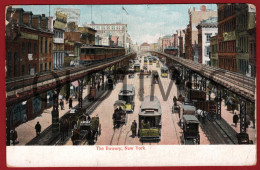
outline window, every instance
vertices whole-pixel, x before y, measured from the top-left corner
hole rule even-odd
[[[26,43],[22,42],[22,53],[25,53],[25,44]]]
[[[45,63],[45,73],[47,70],[47,63]]]
[[[34,64],[34,68],[36,74],[37,72],[37,64]]]
[[[47,42],[47,37],[45,37],[45,53],[47,53],[47,45],[48,47]]]
[[[206,41],[209,42],[211,37],[211,34],[206,34]]]
[[[43,53],[43,37],[41,37],[40,47],[41,49],[41,53]]]
[[[34,43],[34,53],[37,53],[37,45],[38,44]]]
[[[28,65],[28,73],[30,76],[30,71],[31,67],[29,63]]]
[[[22,67],[22,71],[20,72],[22,72],[22,76],[26,75],[25,74],[25,65],[23,63]]]
[[[13,75],[12,74],[12,56],[11,52],[8,52],[7,65],[8,63],[7,68],[8,77],[9,76]]]
[[[43,64],[41,62],[40,67],[40,72],[44,71],[43,70]]]
[[[14,76],[17,76],[18,74],[18,61],[17,52],[15,52],[14,55]]]
[[[49,71],[51,71],[51,62],[49,62]]]
[[[30,41],[28,44],[28,53],[32,53],[32,45]]]
[[[49,46],[49,53],[53,52],[52,51],[52,43],[50,41]]]

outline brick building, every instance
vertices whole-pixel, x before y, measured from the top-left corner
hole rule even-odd
[[[180,29],[176,31],[177,33],[178,42],[177,40],[178,55],[180,57],[185,57],[185,29]]]
[[[32,75],[38,72],[52,69],[52,53],[51,55],[52,47],[52,42],[53,34],[48,30],[46,25],[48,21],[44,16],[36,15],[29,11],[28,13],[21,8],[9,8],[7,11],[7,19],[9,23],[6,26],[6,52],[7,78],[17,77],[22,76],[28,75]],[[42,65],[42,71],[40,68]]]
[[[186,58],[191,59],[189,60],[194,60],[194,55],[198,53],[196,50],[198,46],[198,31],[196,27],[201,21],[207,19],[211,17],[217,17],[217,11],[209,10],[207,10],[205,5],[202,5],[199,11],[196,10],[194,6],[193,10],[189,9],[188,14],[189,12],[189,23],[187,26],[187,31],[185,35],[185,48]]]
[[[237,71],[236,52],[236,38],[235,34],[236,24],[236,5],[234,4],[218,4],[218,49],[219,47],[218,53],[219,67],[228,70],[233,71]]]
[[[80,50],[81,44],[82,44],[80,40],[81,38],[81,33],[79,32],[65,32],[64,37],[65,42],[64,45],[65,56],[64,59],[64,66],[78,65],[80,58]]]
[[[219,49],[218,53],[219,63],[219,67],[224,69],[233,71],[238,72],[244,74],[252,74],[250,73],[254,67],[255,60],[254,59],[255,51],[254,47],[255,43],[255,33],[254,29],[256,20],[255,17],[255,7],[250,4],[218,4],[218,12],[219,16],[218,23],[218,43]],[[251,61],[249,61],[250,55],[251,57]]]
[[[29,75],[32,75],[41,71],[46,71],[52,69],[52,57],[53,37],[53,33],[48,30],[48,19],[43,15],[32,15],[34,13],[25,11],[21,8],[11,8],[11,7],[7,9],[6,20],[7,20],[6,29],[6,49],[7,79],[10,78]],[[51,99],[47,100],[42,100],[42,97],[46,99],[50,92],[39,94],[30,99],[16,104],[12,106],[12,110],[9,112],[10,120],[10,127],[17,127],[20,123],[25,122],[41,114],[43,109],[52,105]]]

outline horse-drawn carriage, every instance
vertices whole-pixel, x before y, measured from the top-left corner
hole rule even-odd
[[[159,79],[158,81],[159,77],[158,71],[154,70],[152,72],[153,84],[158,84],[159,83]]]
[[[200,144],[199,126],[200,123],[199,122],[197,118],[193,115],[183,115],[183,132],[181,138],[182,143],[185,144]]]
[[[100,137],[101,133],[101,125],[99,121],[99,117],[97,116],[91,119],[80,121],[78,128],[73,131],[71,139],[72,139],[73,145],[76,145],[88,142],[88,144],[94,144],[97,140],[99,135]]]
[[[126,124],[127,120],[127,116],[126,111],[121,108],[124,107],[126,103],[126,102],[121,100],[117,100],[114,104],[114,108],[117,108],[114,111],[113,118],[112,116],[114,128],[118,127],[122,124]]]

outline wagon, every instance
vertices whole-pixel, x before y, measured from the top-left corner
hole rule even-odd
[[[126,103],[126,102],[121,100],[117,100],[114,104],[114,108],[117,108],[114,111],[113,118],[112,116],[114,128],[118,127],[122,124],[126,124],[127,122],[127,116],[126,111],[121,108],[124,107]]]
[[[183,132],[181,138],[182,144],[200,144],[199,126],[200,123],[199,122],[197,118],[193,115],[183,115]]]
[[[98,116],[94,117],[90,120],[84,121],[86,120],[80,121],[78,128],[76,129],[72,132],[72,139],[73,145],[76,145],[88,142],[88,144],[91,144],[96,143],[96,142],[98,138],[101,134],[101,125],[99,121],[99,117]]]

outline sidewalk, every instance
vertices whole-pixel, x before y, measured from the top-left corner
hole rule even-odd
[[[25,145],[29,142],[34,138],[36,137],[35,126],[38,121],[41,125],[41,130],[42,132],[52,124],[52,117],[51,112],[53,108],[51,107],[49,108],[44,110],[42,114],[34,119],[24,123],[17,127],[16,130],[17,131],[19,144],[16,145]],[[67,104],[65,100],[64,106],[64,110],[60,110],[60,105],[59,108],[59,118],[60,118],[64,115],[70,110],[69,108],[69,104],[68,102]],[[87,85],[86,88],[83,89],[83,94],[82,96],[85,102],[87,100],[88,103],[87,97],[89,93],[89,89],[90,85]],[[78,99],[73,98],[73,106],[74,108],[77,104],[78,106]],[[103,88],[100,88],[99,92],[97,89],[97,95],[95,96],[98,96],[103,93],[103,90],[100,90]]]
[[[236,128],[235,125],[233,122],[233,117],[234,115],[232,111],[228,111],[227,108],[227,107],[224,102],[224,100],[222,100],[221,109],[221,114],[222,120],[223,118],[226,122],[228,124],[238,133],[240,133],[240,120],[238,121],[237,126]],[[252,127],[253,123],[254,122],[250,121],[250,125],[248,127],[246,132],[247,132],[249,136],[249,140],[253,140],[253,143],[256,144],[256,127],[254,130]],[[213,93],[211,93],[211,99],[214,99],[215,98],[215,94]],[[239,113],[239,111],[235,111],[238,113]]]

